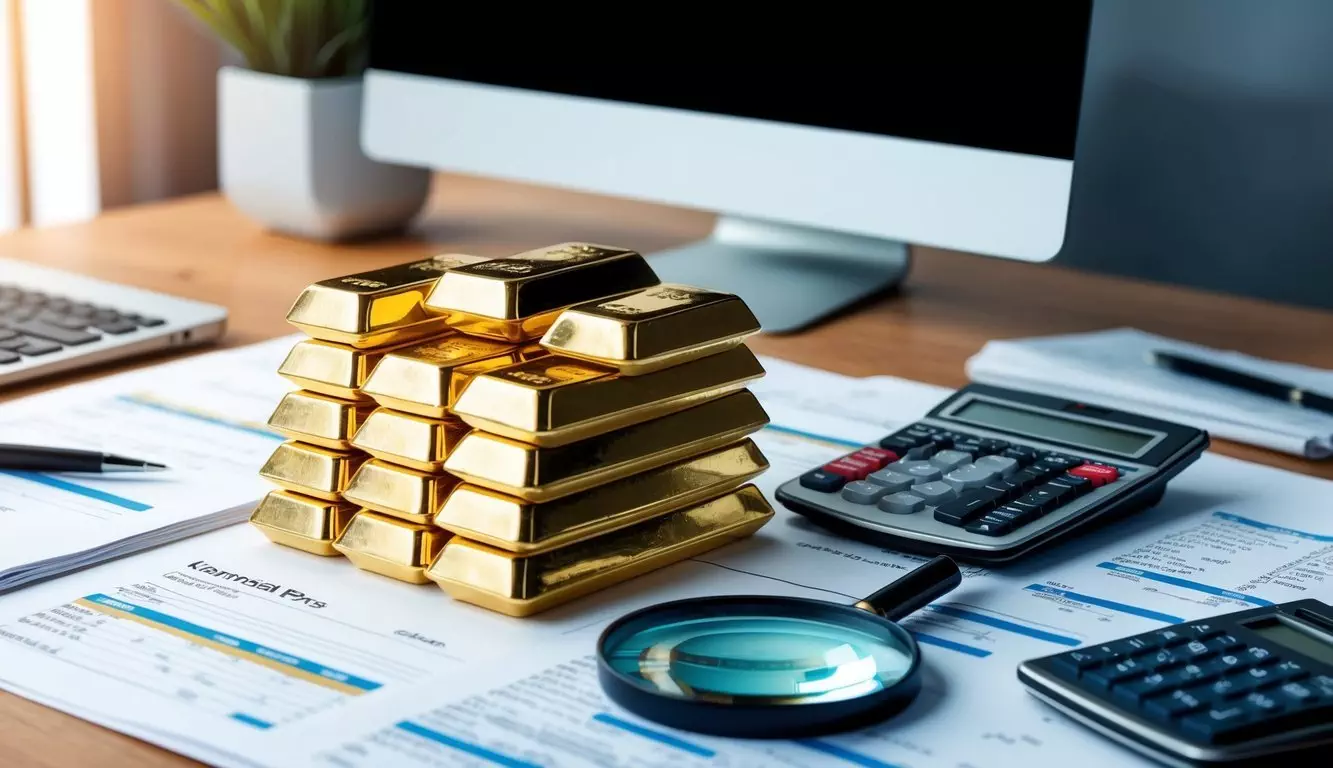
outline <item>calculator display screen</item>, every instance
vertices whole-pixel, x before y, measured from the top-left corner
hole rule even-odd
[[[1135,456],[1154,439],[1156,435],[1061,417],[1057,415],[1010,407],[984,400],[975,399],[948,415],[953,418],[1005,430],[1128,456]]]
[[[1310,633],[1303,631],[1284,622],[1275,620],[1256,624],[1246,625],[1248,629],[1258,634],[1268,641],[1327,664],[1333,664],[1333,646]]]

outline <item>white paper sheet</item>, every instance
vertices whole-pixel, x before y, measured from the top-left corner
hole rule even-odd
[[[165,463],[171,470],[163,473],[98,475],[26,473],[0,470],[0,515],[4,515],[5,535],[0,538],[0,589],[7,589],[105,559],[243,520],[255,500],[269,489],[256,473],[283,438],[265,427],[265,422],[288,385],[274,373],[294,341],[287,338],[248,347],[211,353],[64,388],[0,405],[0,442],[98,450]]]
[[[1155,350],[1175,351],[1269,378],[1290,382],[1321,392],[1333,392],[1333,372],[1263,359],[1228,351],[1217,350],[1132,329],[1115,330],[1039,338],[991,341],[966,364],[969,375],[975,381],[1077,399],[1089,399],[1099,404],[1196,426],[1217,436],[1311,458],[1324,458],[1333,453],[1333,416],[1211,382],[1174,373],[1149,363],[1149,353]]]

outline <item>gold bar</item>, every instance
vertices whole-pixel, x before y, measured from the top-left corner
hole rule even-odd
[[[643,472],[593,489],[542,504],[536,504],[465,483],[454,489],[434,519],[435,524],[468,539],[511,552],[528,555],[549,551],[653,518],[730,491],[768,469],[768,463],[751,439],[672,464]]]
[[[558,447],[540,447],[476,430],[466,435],[445,463],[445,470],[471,483],[532,502],[545,502],[585,490],[735,442],[767,425],[768,416],[750,391],[741,391],[679,412],[604,435]]]
[[[612,369],[555,354],[493,371],[473,378],[451,410],[473,427],[516,440],[546,447],[555,447],[590,438],[682,410],[741,389],[764,374],[761,364],[747,348],[741,347],[641,376],[620,376]]]
[[[279,446],[260,470],[260,475],[287,490],[329,501],[339,501],[341,492],[346,488],[349,480],[365,459],[365,455],[359,452],[336,451],[296,441],[288,441]]]
[[[352,446],[351,439],[374,409],[374,405],[354,402],[306,391],[295,391],[286,394],[268,420],[268,425],[284,436],[334,450],[350,450]]]
[[[437,284],[426,299],[425,308],[444,317],[449,326],[466,333],[517,342],[537,339],[549,328],[561,310],[571,305],[637,290],[660,282],[646,260],[636,252],[622,248],[584,243],[564,243],[449,271]]]
[[[512,356],[520,352],[513,344],[455,334],[429,343],[412,346],[384,355],[364,384],[361,391],[386,407],[431,418],[442,418],[447,415],[455,373],[468,376],[459,369],[490,359],[501,361],[496,365],[514,363]],[[535,352],[544,355],[545,351],[533,344]]]
[[[544,554],[522,556],[461,538],[452,539],[424,575],[442,587],[451,597],[512,616],[531,615],[753,534],[773,517],[773,511],[755,486],[749,485],[709,501]]]
[[[441,275],[454,268],[485,262],[486,258],[461,254],[442,254],[429,259],[324,280],[308,286],[300,295],[287,315],[287,321],[314,338],[350,345],[361,349],[419,339],[445,331],[448,327],[445,319],[425,312],[423,301]]]
[[[431,419],[404,413],[381,407],[370,414],[352,439],[351,445],[377,458],[423,472],[438,472],[442,469],[444,461],[464,435],[471,431],[471,427],[457,418]]]
[[[738,296],[679,284],[660,284],[628,295],[580,304],[564,310],[541,340],[541,344],[554,353],[613,367],[622,375],[635,376],[647,374],[731,349],[760,330],[760,324],[743,300]]]
[[[345,500],[378,512],[419,524],[429,523],[451,490],[459,483],[453,475],[425,473],[376,459],[364,462],[352,478],[343,494]]]
[[[454,368],[449,380],[447,406],[451,411],[464,390],[474,377],[501,368],[515,364],[544,357],[550,354],[538,344],[527,344],[515,348],[510,352],[503,355],[482,360]]]
[[[368,402],[372,399],[360,391],[371,371],[385,352],[401,348],[397,346],[368,351],[342,344],[306,338],[295,345],[279,368],[279,374],[301,387],[308,390],[347,400]]]
[[[333,547],[347,557],[356,567],[401,581],[417,584],[429,583],[424,570],[434,560],[451,534],[434,526],[417,524],[367,511],[362,511],[355,514],[340,537],[333,543]]]
[[[333,547],[334,540],[341,534],[356,511],[356,506],[316,499],[285,491],[272,491],[261,501],[252,514],[250,522],[275,543],[321,556],[335,556],[339,553]]]

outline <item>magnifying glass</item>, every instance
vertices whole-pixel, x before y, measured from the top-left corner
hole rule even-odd
[[[668,602],[630,613],[607,626],[597,643],[599,681],[610,699],[634,714],[674,728],[722,736],[757,738],[799,738],[855,728],[888,718],[910,704],[920,690],[920,651],[913,637],[895,622],[959,586],[962,574],[951,558],[939,556],[852,606],[801,598],[754,596],[713,597]]]

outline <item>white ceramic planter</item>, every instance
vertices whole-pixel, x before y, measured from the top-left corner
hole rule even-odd
[[[220,185],[227,198],[248,216],[277,231],[320,240],[338,240],[384,232],[404,226],[419,211],[429,192],[430,171],[380,163],[365,157],[359,143],[362,90],[361,79],[309,80],[260,73],[236,67],[224,67],[219,73],[219,143]]]

